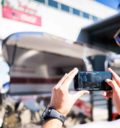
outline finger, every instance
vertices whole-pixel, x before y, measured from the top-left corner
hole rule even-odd
[[[107,92],[105,90],[103,93],[102,91],[102,96],[106,97],[107,96]]]
[[[106,79],[106,81],[110,87],[111,86],[115,91],[119,90],[119,87],[115,80]]]
[[[110,98],[111,98],[113,97],[102,96],[107,100]]]
[[[112,98],[113,92],[114,91],[104,91],[102,94],[102,96],[106,99]]]
[[[75,76],[78,72],[78,70],[79,69],[75,68],[69,73],[68,74],[68,75],[65,81],[63,82],[62,87],[66,87],[67,90],[69,86]]]
[[[89,91],[83,90],[81,91],[79,91],[74,94],[74,97],[75,101],[80,97],[84,95],[89,94]]]
[[[106,100],[107,98],[107,92],[105,90],[103,93],[102,91],[102,95]]]
[[[66,73],[60,80],[55,87],[56,88],[60,87],[67,77],[69,75]]]
[[[75,68],[71,70],[68,74],[69,77],[73,72],[75,72],[76,69],[78,72],[78,68]]]
[[[110,68],[107,69],[112,73],[113,77],[117,83],[120,88],[120,77]]]

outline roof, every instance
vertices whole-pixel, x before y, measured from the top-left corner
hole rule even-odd
[[[120,27],[120,14],[116,14],[118,15],[115,15],[102,21],[98,22],[95,24],[89,26],[82,29],[77,40],[78,43],[82,43],[81,42],[84,44],[87,44],[93,48],[110,51],[113,52],[120,53],[120,49],[117,45],[114,39],[114,36],[116,32]]]

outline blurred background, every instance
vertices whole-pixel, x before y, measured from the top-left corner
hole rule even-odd
[[[0,69],[1,73],[0,74],[0,112],[0,127],[7,128],[21,128],[25,127],[34,128],[41,127],[41,114],[49,102],[52,88],[60,79],[64,74],[70,71],[73,67],[78,67],[80,71],[106,71],[108,67],[112,67],[120,76],[120,48],[118,42],[116,43],[114,37],[120,26],[120,1],[118,0],[46,0],[0,0]],[[71,112],[68,116],[64,127],[83,127],[92,123],[105,122],[106,124],[111,122],[116,121],[113,125],[118,124],[118,119],[119,117],[117,113],[112,99],[106,100],[102,95],[102,91],[91,91],[89,96],[85,96],[79,99],[75,104]],[[70,86],[70,90],[74,90],[74,82],[72,82]],[[97,125],[96,128],[102,125]]]

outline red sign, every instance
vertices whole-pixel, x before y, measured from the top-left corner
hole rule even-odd
[[[24,12],[10,8],[9,6],[3,6],[2,8],[3,10],[2,11],[3,17],[13,20],[15,20],[27,23],[35,25],[41,26],[41,18],[42,17],[31,14],[28,14]]]

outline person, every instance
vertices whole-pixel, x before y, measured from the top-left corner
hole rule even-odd
[[[106,81],[108,84],[109,85],[112,87],[112,94],[110,93],[109,95],[109,92],[104,92],[104,96],[107,98],[108,98],[112,97],[116,108],[119,115],[120,115],[120,77],[110,68],[108,68],[108,72],[109,70],[112,74],[112,80],[108,79]]]
[[[60,114],[60,116],[66,117],[67,115],[70,111],[73,105],[79,97],[80,97],[86,94],[90,94],[89,93],[88,91],[76,91],[76,92],[71,94],[69,91],[69,86],[72,81],[77,73],[78,73],[78,69],[76,68],[75,68],[67,74],[65,74],[61,80],[53,87],[52,94],[49,106],[48,108],[52,108]],[[104,96],[109,98],[110,97],[112,96],[115,102],[115,105],[119,114],[120,114],[120,77],[110,68],[107,70],[111,72],[113,76],[112,80],[108,79],[105,81],[112,87],[113,91],[111,96],[109,93],[110,92],[106,92],[105,91]],[[61,128],[63,124],[62,120],[58,117],[59,118],[49,118],[46,120],[45,121],[42,127],[45,128]],[[49,113],[50,112],[49,110],[47,114]]]

